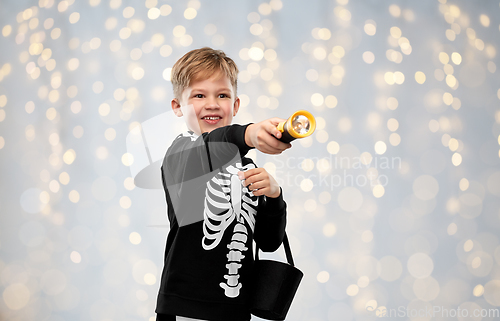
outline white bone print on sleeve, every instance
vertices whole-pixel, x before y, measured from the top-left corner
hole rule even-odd
[[[239,281],[239,276],[238,271],[241,266],[240,262],[245,256],[243,253],[248,249],[245,245],[248,238],[248,226],[253,232],[255,225],[256,208],[258,204],[258,197],[252,195],[247,187],[243,187],[241,181],[237,175],[238,171],[245,171],[251,168],[255,168],[255,165],[251,163],[243,167],[238,161],[235,166],[231,165],[226,168],[224,172],[220,172],[209,181],[207,185],[204,209],[204,219],[203,228],[204,236],[202,240],[202,245],[205,250],[210,250],[216,247],[220,242],[228,226],[236,219],[237,222],[234,227],[231,241],[227,246],[229,250],[227,255],[228,261],[226,265],[228,272],[224,277],[226,281],[219,284],[223,288],[227,297],[233,298],[238,296],[242,285]]]

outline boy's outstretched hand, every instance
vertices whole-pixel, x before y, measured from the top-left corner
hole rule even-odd
[[[245,133],[245,142],[249,147],[253,147],[266,154],[279,154],[292,146],[290,143],[285,143],[278,140],[282,134],[277,128],[277,125],[281,122],[283,122],[287,120],[275,117],[247,126]]]
[[[256,196],[265,195],[272,198],[278,198],[281,192],[280,187],[272,175],[271,175],[263,168],[253,168],[255,169],[250,169],[244,172],[239,170],[238,174],[239,178],[244,181],[241,183],[245,186]]]

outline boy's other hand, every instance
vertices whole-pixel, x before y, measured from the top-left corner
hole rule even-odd
[[[281,138],[282,133],[277,129],[277,125],[281,122],[283,122],[287,120],[275,117],[247,126],[245,133],[245,142],[249,147],[253,147],[266,154],[279,154],[292,146],[290,143],[285,143],[278,140]]]
[[[265,195],[272,198],[278,198],[281,192],[280,187],[272,175],[267,172],[264,168],[253,168],[255,169],[250,169],[244,172],[239,170],[238,174],[239,178],[245,181],[242,181],[243,186],[247,187],[249,191],[251,191],[253,195],[258,196]]]

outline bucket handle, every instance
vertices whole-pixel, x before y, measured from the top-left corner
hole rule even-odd
[[[289,243],[287,236],[286,231],[285,231],[283,239],[283,243],[287,260],[290,265],[294,267],[294,263]],[[256,250],[255,257],[255,261],[259,261],[259,256],[258,251],[259,253],[259,248],[257,245]]]

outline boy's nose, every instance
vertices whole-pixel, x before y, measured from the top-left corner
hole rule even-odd
[[[213,98],[210,98],[206,100],[206,108],[219,108],[218,102],[217,99]]]

